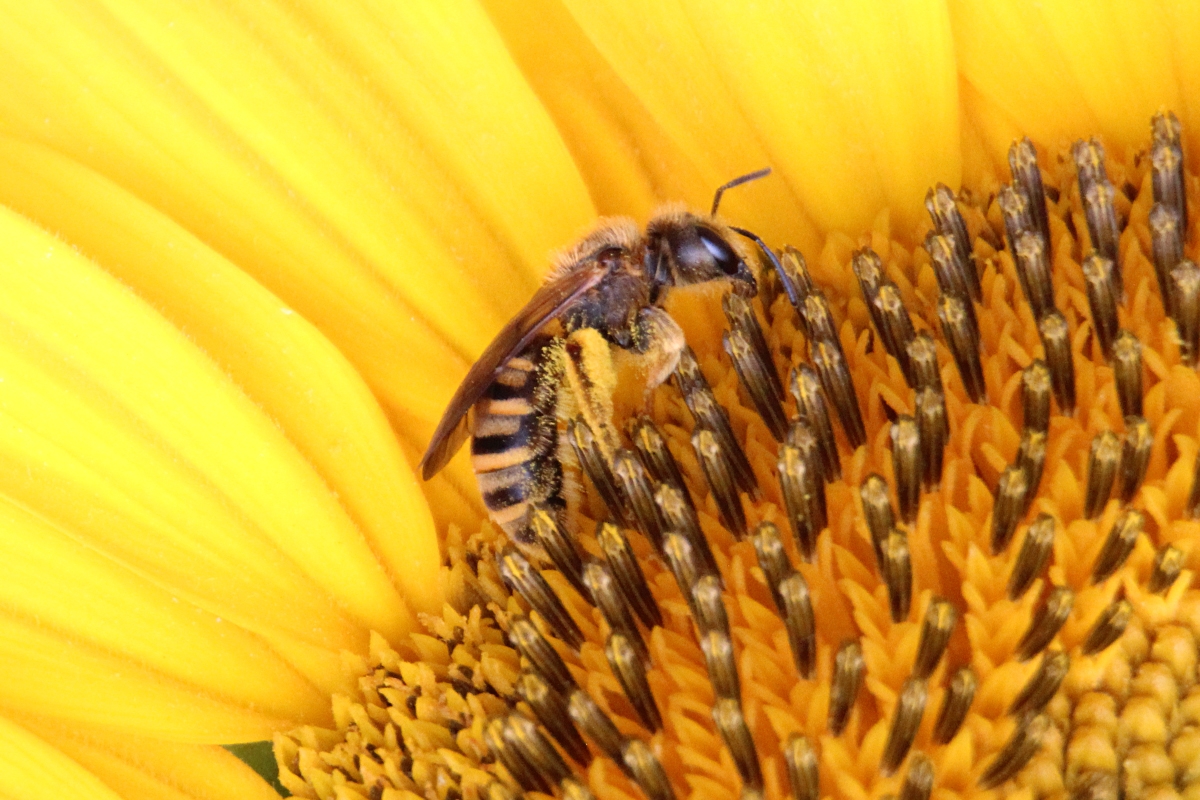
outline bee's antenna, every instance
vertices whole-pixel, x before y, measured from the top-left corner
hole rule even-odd
[[[799,291],[784,269],[779,259],[772,249],[758,236],[752,232],[745,229],[731,226],[731,230],[755,242],[771,264],[779,278],[782,286],[790,301],[795,308],[800,309],[801,300]],[[742,182],[761,176],[756,174],[737,179]],[[764,170],[764,174],[770,170]]]
[[[725,190],[768,176],[771,172],[771,168],[767,167],[741,176],[734,179],[721,186],[716,190],[712,204],[711,215],[715,216],[717,212],[721,198]]]

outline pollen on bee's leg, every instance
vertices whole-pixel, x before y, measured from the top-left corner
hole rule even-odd
[[[808,738],[801,733],[792,733],[783,746],[783,751],[793,800],[818,800],[820,795],[819,776],[819,764],[816,752]]]
[[[841,468],[840,459],[829,413],[817,374],[808,364],[801,364],[791,373],[790,390],[796,402],[798,415],[808,426],[820,445],[822,455],[824,479],[828,482],[841,478]]]

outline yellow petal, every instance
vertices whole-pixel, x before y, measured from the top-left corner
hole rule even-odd
[[[372,395],[352,366],[317,330],[259,284],[165,216],[87,168],[42,147],[0,138],[0,169],[7,177],[0,185],[0,200],[62,236],[128,285],[200,345],[285,432],[288,438],[317,470],[370,543],[372,551],[393,577],[398,589],[418,611],[436,612],[442,607],[436,579],[439,556],[436,536],[425,498]]]
[[[269,4],[113,3],[103,10],[66,0],[0,10],[0,68],[11,88],[0,114],[0,130],[56,148],[143,197],[244,269],[320,328],[356,365],[399,421],[426,436],[467,365],[534,287],[548,250],[571,238],[595,214],[565,146],[482,13],[471,3],[369,6]]]
[[[323,481],[272,422],[213,362],[150,308],[91,262],[9,211],[0,214],[0,479],[7,496],[184,599],[269,639],[274,646],[334,652],[364,644],[369,628],[396,635],[408,628],[408,610],[370,548]],[[325,685],[337,681],[328,673],[318,679]]]
[[[0,783],[6,796],[28,800],[60,800],[66,796],[80,800],[121,800],[119,796],[81,765],[40,738],[10,721],[0,717]]]
[[[1142,146],[1148,138],[1148,119],[1163,107],[1173,109],[1188,130],[1200,127],[1200,106],[1193,97],[1200,82],[1200,59],[1192,43],[1200,33],[1200,9],[1187,2],[1129,2],[1106,0],[1081,6],[1068,0],[981,3],[956,1],[950,4],[960,72],[973,91],[964,97],[964,113],[976,119],[993,158],[1003,159],[1014,131],[1053,146],[1065,139],[1100,134],[1111,147]],[[1200,156],[1193,142],[1191,156]]]
[[[882,208],[890,206],[903,225],[917,220],[926,187],[939,180],[957,184],[960,169],[956,78],[949,22],[944,5],[931,2],[886,3],[873,1],[805,6],[776,1],[746,5],[683,2],[645,7],[569,0],[568,6],[596,45],[676,143],[700,163],[716,166],[727,178],[762,164],[749,162],[755,158],[777,166],[803,208],[821,229],[864,229]],[[812,248],[794,222],[792,241]],[[790,213],[780,206],[774,214]]]

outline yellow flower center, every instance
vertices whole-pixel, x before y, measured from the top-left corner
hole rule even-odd
[[[1028,143],[1013,145],[1011,182],[931,191],[917,248],[892,239],[886,215],[860,239],[832,234],[808,262],[789,250],[753,305],[735,298],[679,297],[669,307],[692,345],[671,384],[655,391],[650,416],[627,420],[629,449],[610,459],[588,452],[586,428],[574,430],[590,485],[584,508],[568,534],[535,513],[532,525],[550,560],[534,565],[489,525],[469,536],[449,531],[445,577],[452,603],[405,642],[374,641],[367,657],[347,657],[359,680],[359,696],[333,698],[337,731],[304,728],[275,741],[283,784],[297,796],[500,800],[528,790],[577,798],[881,797],[967,796],[998,789],[1006,796],[1200,797],[1200,591],[1193,585],[1200,529],[1196,475],[1200,408],[1200,278],[1186,234],[1197,183],[1182,172],[1177,122],[1158,116],[1148,148],[1116,161],[1091,141],[1038,161]]]

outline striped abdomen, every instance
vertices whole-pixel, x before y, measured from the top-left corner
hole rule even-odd
[[[539,374],[545,345],[542,341],[506,363],[475,406],[471,441],[472,461],[483,499],[492,519],[503,528],[510,538],[530,544],[525,528],[526,513],[530,505],[536,503],[560,504],[562,475],[556,452],[557,430],[554,408],[555,392],[552,386],[539,386]]]

